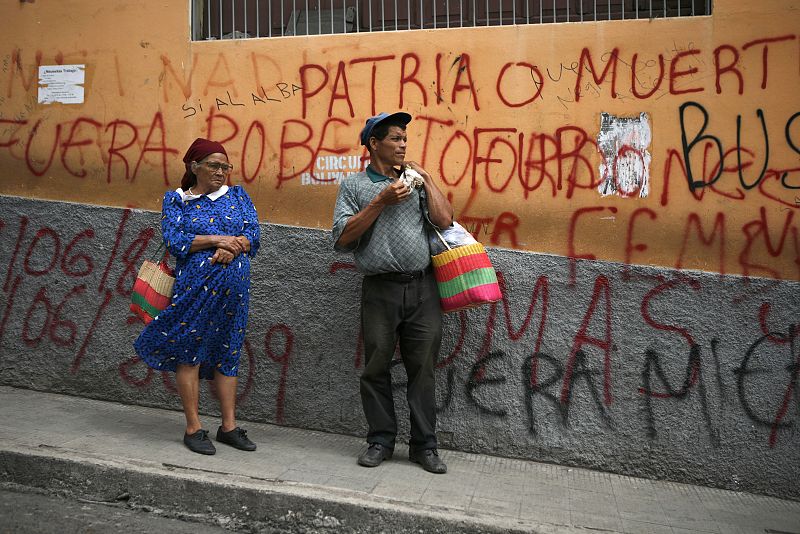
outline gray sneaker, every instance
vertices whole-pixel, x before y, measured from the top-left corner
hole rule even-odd
[[[202,429],[192,434],[185,434],[183,440],[184,444],[193,452],[206,455],[214,455],[216,451],[215,447],[208,437],[208,431]]]
[[[247,436],[247,431],[239,427],[237,427],[230,431],[224,432],[221,425],[217,430],[216,439],[218,442],[226,444],[243,451],[255,451],[257,447],[255,443],[250,440]]]

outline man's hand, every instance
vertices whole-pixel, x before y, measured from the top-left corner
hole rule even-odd
[[[226,249],[221,248],[217,248],[214,254],[211,259],[211,264],[218,263],[225,265],[230,263],[234,260],[235,256],[234,254]]]
[[[385,205],[393,205],[398,204],[407,200],[411,193],[411,189],[402,182],[403,181],[396,180],[389,185],[380,193],[376,199],[378,203]]]

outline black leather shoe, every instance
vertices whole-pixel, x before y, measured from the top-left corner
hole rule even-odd
[[[371,443],[365,452],[362,453],[358,458],[358,464],[365,467],[376,467],[384,460],[388,460],[392,458],[393,453],[393,449],[388,448],[378,443]]]
[[[221,425],[218,429],[216,436],[217,441],[231,446],[240,450],[249,451],[255,451],[257,447],[255,443],[250,440],[247,436],[247,431],[239,427],[237,427],[230,431],[224,432]]]
[[[185,445],[193,452],[206,455],[214,455],[216,451],[215,447],[208,437],[208,431],[202,429],[192,434],[185,434],[183,440]]]
[[[419,463],[426,471],[437,474],[444,474],[447,470],[447,466],[439,457],[437,449],[423,449],[409,454],[409,460],[415,463]]]

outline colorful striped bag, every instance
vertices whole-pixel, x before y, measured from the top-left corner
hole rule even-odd
[[[433,255],[431,259],[440,297],[441,308],[445,313],[457,311],[499,301],[502,296],[495,271],[487,254],[482,244],[476,241],[460,246],[452,247],[435,226],[431,225],[430,229],[435,232],[438,237],[447,249],[443,252]]]
[[[133,287],[131,298],[130,310],[141,318],[145,324],[149,323],[164,309],[171,303],[173,286],[175,281],[174,271],[167,263],[166,253],[158,263],[148,260],[144,261],[139,271]]]

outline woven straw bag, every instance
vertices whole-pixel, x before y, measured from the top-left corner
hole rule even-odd
[[[478,242],[452,248],[436,227],[431,224],[430,229],[434,232],[445,246],[447,250],[431,257],[435,277],[440,298],[441,309],[446,313],[467,309],[499,301],[502,297],[495,270],[482,244]]]
[[[145,324],[149,323],[163,310],[171,303],[173,287],[175,281],[174,270],[167,264],[167,252],[158,263],[148,260],[144,261],[139,271],[133,287],[131,298],[130,310],[141,318]]]

